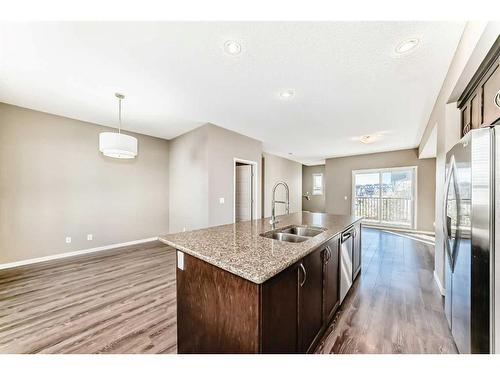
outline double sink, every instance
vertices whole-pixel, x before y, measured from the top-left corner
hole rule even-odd
[[[260,234],[261,236],[275,240],[296,243],[304,242],[313,237],[320,234],[326,230],[326,229],[318,227],[303,226],[295,225],[285,227]]]

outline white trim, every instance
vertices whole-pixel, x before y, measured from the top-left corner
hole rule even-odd
[[[445,290],[440,281],[435,270],[434,269],[433,276],[434,274],[434,279],[437,285],[441,295],[444,296],[445,296]]]
[[[233,223],[236,222],[236,164],[237,162],[250,165],[252,166],[252,176],[253,188],[252,197],[253,201],[252,210],[252,220],[256,220],[258,215],[258,195],[259,193],[257,177],[258,175],[258,162],[243,159],[239,158],[233,157]]]
[[[70,257],[102,251],[109,250],[122,247],[139,244],[158,240],[158,236],[149,238],[114,244],[81,250],[47,256],[43,257],[35,258],[28,259],[15,262],[0,264],[0,269],[5,269],[28,265],[43,262]]]
[[[412,177],[413,201],[413,216],[411,226],[391,226],[389,223],[388,227],[393,228],[400,228],[407,229],[407,231],[415,230],[418,225],[417,221],[418,199],[418,166],[405,166],[401,167],[392,167],[369,169],[356,170],[352,170],[351,177],[351,215],[354,215],[355,211],[355,174],[374,173],[379,173],[379,181],[382,173],[386,171],[411,170],[413,175]],[[383,226],[385,225],[378,223],[375,225]],[[363,224],[367,224],[370,222],[365,222],[363,219]],[[380,199],[382,193],[380,190]],[[379,215],[380,218],[380,212]]]

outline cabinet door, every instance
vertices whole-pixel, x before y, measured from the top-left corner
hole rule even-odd
[[[484,82],[481,84],[482,102],[482,125],[487,126],[496,122],[500,117],[500,69],[499,62],[498,59],[495,65],[491,68],[486,77]]]
[[[470,101],[471,130],[472,129],[476,129],[480,127],[480,115],[479,117],[480,112],[479,107],[480,105],[479,100],[479,96],[476,91],[475,93]]]
[[[261,305],[262,313],[261,317],[262,337],[262,353],[298,353],[298,280],[299,274],[298,269],[298,265],[293,265],[267,281],[262,286],[262,295]]]
[[[330,321],[338,306],[339,300],[339,235],[333,239],[329,241],[327,245],[330,251],[324,251],[324,284],[323,289],[324,297],[323,295],[324,309],[324,322],[327,323]]]
[[[362,225],[358,224],[354,226],[353,243],[353,281],[357,276],[361,268],[361,226]]]
[[[323,256],[324,248],[312,252],[302,260],[299,266],[299,330],[300,334],[299,339],[300,352],[306,352],[312,347],[317,336],[321,332],[323,321],[323,305],[322,301],[323,293]]]

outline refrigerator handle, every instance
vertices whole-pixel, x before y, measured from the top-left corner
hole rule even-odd
[[[453,268],[453,255],[450,251],[449,244],[448,211],[448,201],[449,189],[451,181],[453,170],[454,165],[454,160],[453,156],[452,156],[448,173],[446,177],[445,184],[445,190],[443,210],[443,228],[445,243],[445,250],[448,256],[452,270]]]

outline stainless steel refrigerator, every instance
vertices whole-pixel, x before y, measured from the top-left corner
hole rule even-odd
[[[500,301],[499,277],[495,277],[495,270],[500,270],[500,254],[495,258],[495,238],[500,241],[500,126],[472,130],[465,136],[446,154],[446,175],[444,209],[445,260],[445,313],[458,349],[460,353],[491,353],[500,352],[500,335],[494,321],[500,325],[499,313],[500,307],[495,311],[495,300]]]

